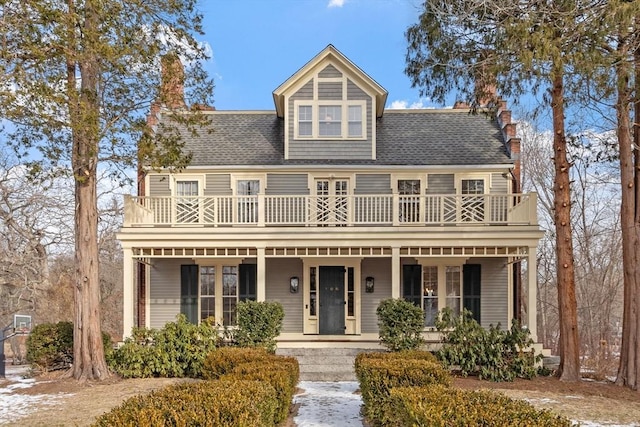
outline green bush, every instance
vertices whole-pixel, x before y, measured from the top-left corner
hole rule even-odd
[[[132,427],[181,426],[195,426],[226,427],[230,426],[249,427],[274,426],[278,404],[274,388],[266,381],[228,380],[202,381],[171,386],[144,396],[138,396],[128,399],[118,407],[99,417],[93,425],[97,427],[128,426]]]
[[[63,321],[56,323],[45,323],[35,326],[27,338],[27,361],[31,364],[34,369],[46,371],[69,368],[73,362],[73,323],[68,321]],[[109,355],[112,349],[112,343],[110,337],[107,333],[102,333],[103,345],[105,350],[105,354]]]
[[[274,353],[276,349],[276,338],[281,332],[284,316],[284,310],[281,303],[277,302],[258,301],[244,301],[237,304],[237,328],[232,332],[233,338],[237,346],[244,347],[262,347]]]
[[[270,359],[273,355],[263,348],[249,348],[227,347],[220,347],[209,353],[203,362],[202,375],[203,379],[217,379],[223,375],[232,372],[238,366],[246,363]]]
[[[204,321],[198,325],[190,323],[184,315],[179,315],[176,322],[168,322],[162,330],[139,328],[134,328],[131,337],[127,338],[122,346],[118,348],[107,358],[110,368],[126,378],[167,377],[186,377],[197,378],[202,375],[202,366],[207,354],[214,350],[218,342],[219,337],[217,328],[208,321]]]
[[[485,329],[476,322],[469,311],[463,310],[462,316],[454,316],[449,308],[443,310],[439,319],[436,323],[437,329],[443,333],[443,346],[437,353],[438,358],[447,366],[457,367],[464,376],[471,374],[478,375],[480,379],[488,379],[494,381],[511,381],[517,377],[530,379],[537,375],[537,365],[543,356],[536,355],[532,347],[533,342],[527,329],[521,328],[515,319],[510,331],[501,331],[499,323],[495,328],[492,324],[489,329]]]
[[[255,380],[270,384],[275,390],[275,396],[278,403],[274,423],[277,425],[286,420],[295,390],[297,379],[294,382],[294,377],[286,365],[279,364],[278,360],[274,358],[269,361],[257,361],[241,364],[235,367],[232,372],[224,375],[219,378],[222,380],[231,379]]]
[[[402,359],[403,360],[425,360],[434,362],[438,362],[438,360],[434,354],[428,351],[420,350],[402,350],[404,351],[392,352],[380,352],[376,351],[370,352],[363,352],[358,354],[355,359],[356,370],[358,365],[362,363],[363,360],[375,359],[394,360]]]
[[[385,418],[388,426],[499,426],[567,427],[572,425],[571,421],[563,417],[553,414],[547,410],[538,410],[525,401],[511,399],[503,395],[488,391],[463,390],[439,385],[434,385],[427,387],[398,387],[390,390],[390,403]]]
[[[381,301],[377,308],[376,312],[378,319],[379,335],[381,344],[391,351],[396,351],[416,349],[420,347],[424,342],[422,335],[424,327],[424,313],[422,309],[403,299],[387,299]]]
[[[401,357],[394,358],[390,357],[384,358],[360,356],[356,360],[356,375],[360,385],[363,404],[363,414],[378,425],[387,425],[387,415],[389,411],[389,393],[392,388],[407,386],[426,386],[436,384],[449,386],[452,382],[449,372],[437,361],[422,359],[405,359]]]

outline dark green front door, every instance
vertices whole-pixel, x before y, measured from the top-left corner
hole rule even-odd
[[[324,335],[341,335],[345,333],[345,285],[344,281],[345,275],[345,268],[342,266],[319,266],[319,282],[320,286],[319,303],[319,334]]]

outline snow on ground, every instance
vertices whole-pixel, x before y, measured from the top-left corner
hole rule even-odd
[[[362,402],[360,394],[355,392],[360,388],[357,382],[318,382],[302,381],[297,386],[304,391],[294,397],[294,403],[299,405],[298,411],[294,421],[298,427],[362,427],[363,423],[360,411]],[[16,366],[6,365],[6,381],[0,380],[0,424],[17,420],[31,413],[35,405],[60,405],[60,400],[70,395],[65,393],[32,395],[14,394],[14,390],[31,387],[37,382],[33,379],[23,377],[28,368],[22,366]],[[575,423],[579,423],[581,427],[638,427],[640,424],[621,425],[617,424],[601,424],[586,420],[574,420]],[[552,402],[550,398],[537,400]],[[572,396],[579,400],[580,396]],[[533,399],[526,399],[533,403]]]
[[[26,366],[20,366],[6,365],[5,377],[8,383],[5,387],[0,387],[0,424],[11,421],[14,421],[27,415],[31,412],[35,404],[42,405],[57,405],[59,399],[68,395],[62,393],[57,395],[47,394],[34,395],[14,394],[14,390],[28,388],[32,386],[36,383],[35,379],[22,377],[28,372]],[[0,380],[0,386],[6,382]]]
[[[354,394],[358,387],[358,382],[314,382],[302,381],[297,386],[304,391],[294,397],[294,403],[300,404],[297,415],[293,420],[298,427],[325,427],[334,426],[347,427],[363,425],[360,409],[362,403],[360,394]]]

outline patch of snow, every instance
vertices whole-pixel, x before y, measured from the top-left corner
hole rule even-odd
[[[572,422],[581,427],[636,427],[640,426],[640,424],[623,424],[605,423],[605,424],[593,422],[594,421],[575,420],[571,420]]]
[[[17,420],[30,414],[35,406],[49,405],[54,406],[60,403],[59,400],[71,394],[60,393],[55,395],[49,394],[30,395],[20,394],[14,394],[14,390],[29,388],[36,384],[36,380],[32,378],[24,378],[28,371],[28,367],[24,366],[16,366],[10,365],[6,367],[5,377],[5,381],[0,380],[0,384],[8,383],[7,385],[0,388],[0,424]]]
[[[527,401],[525,402],[532,403],[549,404],[558,403],[558,401],[548,398],[523,398],[522,400]]]
[[[362,402],[360,394],[355,393],[359,386],[357,382],[346,381],[338,382],[320,382],[302,381],[297,386],[305,391],[300,394],[294,396],[294,403],[299,404],[297,415],[293,419],[298,427],[318,427],[337,426],[346,427],[363,425],[360,409]]]

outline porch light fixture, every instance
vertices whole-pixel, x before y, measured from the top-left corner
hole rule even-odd
[[[299,288],[299,278],[296,276],[294,276],[290,278],[290,293],[297,293]]]
[[[369,293],[373,293],[374,291],[374,278],[370,276],[365,278],[365,292]]]

